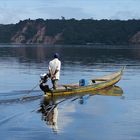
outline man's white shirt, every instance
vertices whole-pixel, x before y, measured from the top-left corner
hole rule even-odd
[[[51,73],[51,75],[55,75],[54,74],[57,69],[58,71],[55,76],[57,80],[58,79],[59,81],[60,73],[61,64],[60,60],[57,59],[59,58],[57,58],[53,59],[53,60],[49,62],[49,69]]]

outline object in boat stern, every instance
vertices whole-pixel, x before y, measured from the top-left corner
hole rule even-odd
[[[51,91],[48,85],[46,84],[48,80],[49,76],[48,74],[44,73],[45,74],[41,74],[40,77],[41,81],[40,79],[40,85],[39,85],[41,90],[45,92],[50,92]]]
[[[51,90],[48,85],[44,83],[40,83],[40,85],[39,85],[41,90],[45,92],[50,92]]]
[[[42,83],[46,83],[47,82],[50,75],[46,73],[42,74],[40,74],[40,78]]]

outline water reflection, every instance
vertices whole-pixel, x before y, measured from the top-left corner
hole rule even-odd
[[[43,99],[42,97],[41,103],[41,107],[38,111],[42,113],[42,120],[45,121],[47,125],[48,125],[52,128],[53,132],[57,132],[58,130],[57,122],[58,116],[58,110],[57,105],[59,104],[55,102],[57,101],[53,99],[55,98],[51,97],[49,98],[45,97]]]
[[[58,123],[58,107],[61,103],[65,102],[69,102],[69,100],[71,104],[73,102],[77,102],[82,105],[83,105],[87,103],[89,99],[90,98],[96,95],[111,96],[118,96],[123,97],[123,90],[118,86],[114,86],[98,91],[96,91],[88,93],[82,93],[74,95],[75,94],[70,95],[60,96],[46,96],[46,95],[42,98],[40,107],[41,108],[37,111],[42,113],[42,121],[45,121],[48,126],[52,129],[54,133],[58,133],[59,128]],[[125,98],[120,98],[123,99]]]
[[[37,95],[31,96],[33,95],[28,96],[30,95],[26,95],[22,97],[13,98],[15,99],[10,99],[10,97],[7,98],[9,99],[1,99],[0,101],[0,105],[8,105],[15,104],[19,103],[19,104],[35,101],[33,100],[37,100],[40,99],[42,95]]]
[[[63,63],[63,64],[67,64],[71,65],[75,64],[90,65],[104,63],[110,63],[114,64],[114,62],[118,63],[118,64],[122,63],[126,63],[128,62],[132,64],[133,64],[134,61],[138,63],[139,63],[140,55],[140,49],[138,48],[119,48],[117,45],[116,47],[112,46],[106,47],[94,46],[90,47],[86,46],[85,47],[79,46],[81,47],[73,46],[48,46],[46,47],[38,45],[36,47],[35,45],[33,46],[30,45],[25,47],[26,46],[19,47],[17,44],[17,47],[0,47],[0,59],[3,58],[9,58],[7,57],[15,58],[21,63],[35,63],[33,62],[40,63],[44,63],[49,61],[54,53],[54,52],[58,52]]]

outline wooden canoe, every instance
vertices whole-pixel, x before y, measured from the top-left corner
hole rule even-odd
[[[90,92],[99,90],[104,89],[111,86],[116,84],[121,78],[123,74],[124,68],[124,66],[122,69],[118,71],[111,74],[107,75],[94,79],[92,79],[88,82],[89,84],[85,86],[79,86],[79,83],[74,84],[70,84],[62,85],[55,90],[53,90],[50,92],[46,92],[45,94],[49,95],[47,96],[52,96],[52,95],[54,96],[67,95],[81,93]]]
[[[106,87],[108,88],[93,91],[80,93],[75,94],[71,94],[55,96],[48,96],[47,94],[43,96],[43,99],[46,103],[46,99],[48,103],[49,100],[52,100],[56,102],[60,100],[67,99],[71,99],[75,98],[73,99],[77,98],[75,99],[85,96],[91,96],[95,95],[108,96],[122,96],[123,94],[123,89],[121,87],[114,85],[115,86]]]

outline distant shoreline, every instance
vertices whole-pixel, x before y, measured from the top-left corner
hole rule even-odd
[[[53,47],[57,48],[57,47],[59,48],[60,47],[64,48],[62,47],[82,47],[80,48],[85,47],[89,48],[87,47],[96,48],[111,48],[109,49],[114,48],[140,48],[140,44],[119,44],[115,45],[114,43],[114,45],[106,44],[99,44],[85,45],[80,45],[68,44],[70,45],[66,44],[67,45],[63,44],[62,45],[60,44],[36,44],[38,43],[30,44],[18,44],[14,43],[16,44],[12,43],[0,43],[0,47],[20,47],[18,48],[22,47],[20,48],[25,47]]]
[[[0,44],[6,44],[4,43],[11,44],[20,45],[24,44],[28,45],[36,45],[40,44],[49,45],[119,45],[140,44],[140,20],[126,20],[128,21],[120,20],[101,20],[85,19],[81,20],[71,19],[68,20],[64,19],[50,19],[46,20],[40,19],[33,20],[27,19],[29,20],[20,21],[20,22],[16,24],[0,25]]]

